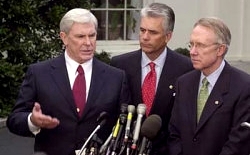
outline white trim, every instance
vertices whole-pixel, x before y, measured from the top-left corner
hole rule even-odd
[[[103,41],[99,40],[101,41],[97,41],[97,46],[96,50],[98,53],[104,51],[111,54],[111,56],[118,55],[124,53],[125,53],[136,50],[140,48],[139,43],[139,41],[138,40],[118,41]]]

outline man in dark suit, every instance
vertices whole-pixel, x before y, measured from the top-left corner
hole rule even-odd
[[[149,63],[152,62],[155,64],[156,78],[156,84],[148,89],[153,89],[153,87],[156,87],[154,92],[149,92],[154,95],[153,101],[150,106],[147,106],[148,111],[148,115],[152,114],[156,114],[160,116],[162,120],[162,126],[161,131],[157,139],[154,144],[158,147],[154,147],[153,153],[161,152],[161,149],[159,149],[163,144],[165,139],[168,134],[167,129],[175,96],[175,89],[174,85],[177,78],[181,75],[193,69],[192,64],[189,58],[173,51],[167,47],[167,44],[171,38],[173,32],[175,20],[175,15],[173,10],[168,6],[164,4],[158,3],[153,3],[141,10],[140,32],[139,37],[140,45],[141,49],[121,55],[113,57],[111,61],[111,65],[123,69],[126,73],[128,78],[132,99],[132,103],[136,105],[140,103],[144,103],[146,102],[143,98],[142,88],[145,80],[146,75],[150,70]]]
[[[107,138],[116,122],[121,103],[130,103],[130,97],[125,76],[125,72],[116,68],[110,66],[100,61],[93,57],[96,47],[97,25],[97,20],[94,15],[87,10],[83,9],[72,9],[64,15],[60,23],[60,36],[65,46],[65,53],[56,58],[35,64],[29,67],[21,87],[17,101],[15,106],[7,121],[7,125],[10,131],[21,136],[35,136],[35,142],[34,151],[39,152],[43,152],[49,155],[75,155],[75,151],[81,149],[84,143],[98,124],[97,119],[100,114],[105,111],[109,114],[109,121],[98,131],[97,135],[103,140]],[[84,73],[80,80],[86,79],[81,85],[75,83],[77,78],[81,73],[76,68],[83,68]],[[78,98],[74,95],[79,93],[84,86],[83,94]],[[82,104],[76,105],[75,103],[78,99]]]
[[[224,59],[231,41],[231,34],[229,29],[220,19],[212,17],[207,18],[202,18],[196,22],[191,33],[189,46],[191,58],[193,65],[196,70],[190,72],[180,77],[177,81],[177,85],[176,97],[169,126],[170,133],[169,144],[169,155],[250,155],[250,128],[242,126],[242,123],[250,119],[250,76],[246,73],[235,68],[229,65]],[[207,85],[202,86],[202,81],[206,81]]]

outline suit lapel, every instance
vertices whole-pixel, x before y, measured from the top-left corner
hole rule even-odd
[[[187,108],[188,115],[191,122],[191,124],[193,131],[195,131],[197,127],[197,95],[198,90],[199,86],[200,75],[200,71],[194,70],[194,75],[191,77],[190,78],[187,84],[188,84],[188,86],[185,91],[186,92],[188,93],[187,98],[187,106],[184,108]]]
[[[98,60],[95,59],[97,58],[93,58],[93,66],[92,70],[91,81],[90,85],[89,92],[87,100],[84,111],[83,112],[82,118],[84,118],[89,112],[91,108],[92,107],[97,103],[95,102],[97,98],[96,95],[100,93],[102,91],[103,85],[103,76],[105,73],[105,69]]]
[[[167,56],[160,76],[158,85],[156,93],[155,98],[151,112],[156,112],[160,109],[158,108],[163,108],[162,102],[161,101],[165,99],[163,98],[173,98],[171,97],[175,95],[175,84],[176,80],[180,73],[176,72],[176,68],[178,68],[178,64],[175,57],[176,57],[174,53],[175,52],[168,48],[167,49]],[[170,106],[170,102],[166,102],[168,103],[165,103],[165,106]]]
[[[51,65],[51,69],[52,68],[50,73],[52,76],[52,78],[54,81],[65,99],[69,104],[72,110],[73,112],[74,110],[76,117],[77,115],[76,108],[74,102],[72,91],[70,85],[67,71],[66,66],[64,55],[62,53],[62,55],[52,61]]]
[[[131,85],[132,88],[131,88],[133,92],[132,94],[134,94],[133,99],[134,102],[137,102],[133,104],[138,104],[143,102],[142,100],[141,83],[142,83],[141,78],[141,63],[142,51],[140,50],[138,51],[136,51],[135,54],[134,58],[129,62],[130,64],[128,65],[133,67],[131,68],[130,66],[130,70],[132,71],[128,71],[130,77],[129,78],[131,79],[130,82],[133,82]]]
[[[176,63],[174,57],[173,59],[173,54],[171,50],[169,49],[168,48],[168,53],[166,58],[165,63],[163,67],[159,81],[159,82],[156,94],[156,98],[160,97],[161,91],[172,91],[172,89],[174,89],[175,82],[174,84],[172,81],[176,81],[176,75],[172,72],[174,72],[173,68],[175,69],[178,67],[173,67]],[[169,93],[164,93],[167,94],[171,94]],[[166,87],[167,85],[167,89]]]
[[[230,76],[229,67],[227,63],[226,64],[214,87],[210,94],[210,95],[207,101],[202,114],[199,122],[197,127],[197,131],[209,120],[219,107],[223,105],[223,95],[227,93],[229,91],[230,81]]]

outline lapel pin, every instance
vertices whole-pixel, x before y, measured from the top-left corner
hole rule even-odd
[[[218,105],[219,103],[219,101],[215,101],[215,104]]]
[[[173,85],[169,85],[169,89],[173,89]]]

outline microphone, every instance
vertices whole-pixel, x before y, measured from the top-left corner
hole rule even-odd
[[[125,142],[129,141],[128,140],[128,138],[130,134],[130,128],[132,120],[133,114],[135,111],[135,106],[133,105],[128,105],[128,110],[127,121],[125,131],[124,143]]]
[[[123,133],[123,129],[126,122],[127,114],[127,112],[128,104],[122,104],[121,107],[121,113],[119,117],[119,123],[120,125],[118,129],[118,133],[114,143],[111,155],[116,155],[120,142],[122,133]]]
[[[93,135],[93,136],[91,141],[89,145],[86,149],[85,151],[85,155],[98,155],[98,149],[99,147],[98,146],[104,142],[98,137],[96,133]]]
[[[107,112],[102,112],[97,119],[98,122],[100,122],[94,130],[90,135],[87,140],[86,140],[84,144],[80,150],[81,151],[76,152],[77,155],[82,155],[83,151],[86,147],[86,146],[91,139],[96,133],[106,122],[107,116],[108,116]]]
[[[123,105],[122,103],[120,108],[121,114],[120,114],[116,124],[113,128],[112,132],[110,136],[112,137],[110,138],[108,138],[105,143],[106,143],[106,144],[102,146],[102,151],[101,149],[102,153],[101,151],[102,154],[106,152],[106,155],[109,155],[111,151],[113,151],[115,143],[116,143],[116,139],[117,139],[121,123],[119,122],[121,121],[125,121],[123,120],[119,120],[124,117],[123,116],[125,113],[126,115],[127,109],[127,107],[128,105],[124,103]],[[115,147],[117,147],[116,145]]]
[[[102,126],[106,123],[106,121],[109,116],[109,114],[108,113],[104,111],[105,112],[101,112],[99,116],[96,121],[98,121],[96,122]]]
[[[152,115],[151,115],[147,118],[146,119],[143,123],[141,129],[141,136],[143,136],[143,139],[140,148],[139,153],[138,155],[150,154],[151,141],[156,137],[158,133],[161,128],[162,124],[162,121],[159,115],[154,114]]]
[[[134,151],[135,150],[137,146],[137,142],[139,138],[140,129],[141,127],[141,123],[142,119],[145,114],[146,109],[146,105],[142,103],[143,104],[138,104],[137,109],[137,116],[138,114],[135,127],[134,131],[133,140],[133,142],[131,147]]]
[[[99,151],[99,154],[101,155],[106,152],[107,149],[110,142],[112,138],[112,134],[113,136],[112,132],[110,135],[101,147]]]

